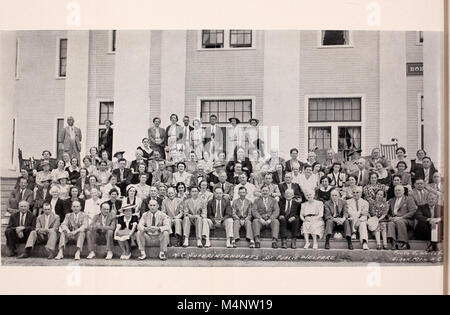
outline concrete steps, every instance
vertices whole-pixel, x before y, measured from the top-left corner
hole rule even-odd
[[[13,190],[16,183],[17,177],[3,177],[1,178],[0,179],[0,204],[1,220],[1,224],[3,225],[8,224],[9,217],[9,213],[6,211],[8,206],[8,202],[9,196],[12,190]]]

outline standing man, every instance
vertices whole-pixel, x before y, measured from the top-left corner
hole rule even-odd
[[[294,197],[294,191],[291,189],[287,189],[284,194],[284,198],[279,201],[280,214],[278,219],[280,224],[280,234],[282,242],[282,248],[287,248],[287,230],[290,229],[291,233],[291,248],[294,249],[296,248],[296,240],[300,235],[300,203],[293,199]]]
[[[96,255],[95,250],[96,242],[99,237],[106,240],[106,244],[107,254],[105,259],[109,260],[113,258],[113,241],[114,231],[116,227],[116,216],[114,212],[110,211],[110,206],[108,202],[103,202],[100,207],[101,213],[94,216],[92,223],[90,227],[87,231],[87,239],[89,251],[89,256],[88,254],[87,259],[93,259]]]
[[[36,218],[30,210],[30,205],[27,201],[23,200],[18,203],[19,211],[11,214],[8,225],[5,232],[7,246],[9,250],[8,257],[16,256],[16,244],[25,243],[31,233],[35,229],[36,223]]]
[[[227,248],[232,248],[233,232],[233,225],[232,210],[230,201],[223,198],[223,190],[219,187],[214,188],[214,197],[208,202],[207,207],[207,217],[203,219],[203,230],[202,234],[206,240],[205,247],[210,247],[210,241],[209,237],[210,233],[210,229],[225,228],[226,236],[226,244]]]
[[[183,223],[184,240],[183,247],[189,246],[189,238],[190,234],[191,224],[195,224],[195,230],[197,242],[197,247],[203,247],[201,239],[202,239],[202,215],[206,217],[206,203],[203,199],[199,198],[199,190],[198,186],[192,186],[190,189],[191,198],[185,200],[182,204],[184,214]]]
[[[232,206],[233,227],[233,231],[234,239],[231,246],[236,247],[236,242],[240,241],[240,236],[239,231],[244,225],[246,233],[246,238],[250,243],[250,248],[254,248],[255,244],[253,236],[252,223],[251,224],[252,214],[252,204],[250,200],[246,198],[247,194],[247,191],[245,187],[240,187],[238,192],[239,198],[233,201]]]
[[[159,259],[166,260],[166,256],[167,248],[169,241],[169,235],[171,231],[169,218],[163,212],[158,210],[158,203],[154,200],[150,200],[149,205],[149,211],[143,214],[138,225],[137,240],[139,249],[141,254],[138,258],[138,260],[142,260],[146,259],[146,254],[145,249],[146,243],[150,242],[156,238],[158,238],[160,243],[160,248]]]
[[[189,116],[184,116],[183,119],[183,126],[182,124],[183,132],[182,143],[184,147],[184,152],[186,159],[187,160],[191,151],[191,132],[194,128],[188,124],[190,121]]]
[[[54,258],[57,260],[64,258],[64,250],[68,240],[77,240],[77,250],[75,254],[75,260],[80,260],[80,255],[84,244],[85,238],[85,233],[88,228],[88,216],[81,211],[81,205],[79,201],[73,201],[72,204],[72,213],[66,214],[64,221],[61,226],[60,230],[61,232],[59,246],[59,250],[58,255]]]
[[[55,252],[58,234],[58,230],[60,226],[60,217],[51,211],[51,206],[47,201],[43,205],[43,213],[37,217],[36,224],[36,229],[31,231],[26,244],[24,253],[17,258],[26,258],[30,257],[33,248],[36,242],[41,243],[46,243],[45,249],[47,250],[48,255],[48,259],[53,259],[55,256]]]
[[[354,176],[357,178],[357,185],[360,186],[364,186],[368,184],[369,180],[369,172],[366,168],[366,160],[363,158],[359,158],[356,163],[359,170],[352,174]]]
[[[77,127],[74,126],[74,119],[71,115],[67,119],[68,126],[64,128],[61,136],[64,144],[64,152],[68,152],[71,158],[76,157],[80,162],[80,156],[82,136],[81,130]]]
[[[167,198],[162,201],[161,211],[168,216],[169,224],[170,228],[175,227],[175,234],[177,238],[177,242],[176,246],[182,246],[182,223],[183,213],[181,204],[182,200],[176,196],[175,188],[171,187],[167,190]],[[169,242],[168,246],[171,246],[169,238]]]
[[[270,192],[269,187],[264,185],[261,189],[261,196],[254,201],[252,211],[253,217],[253,221],[252,226],[254,234],[255,242],[255,247],[260,249],[260,232],[262,228],[270,228],[272,232],[272,248],[278,248],[277,241],[278,241],[280,224],[278,217],[280,212],[278,202],[273,198],[269,196]]]
[[[208,147],[211,154],[211,158],[215,158],[220,152],[224,152],[223,143],[223,133],[221,127],[216,124],[218,119],[216,115],[212,114],[210,117],[210,126],[208,126],[205,130],[205,144],[204,142],[205,147]],[[212,148],[212,144],[209,143],[214,140],[214,145]]]

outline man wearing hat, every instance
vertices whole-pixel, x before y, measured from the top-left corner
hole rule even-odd
[[[126,196],[126,190],[127,186],[131,183],[131,180],[133,176],[132,171],[131,169],[126,167],[127,162],[124,158],[120,158],[118,161],[118,168],[112,171],[112,175],[116,177],[117,181],[116,185],[120,188],[121,194],[121,196]]]
[[[74,119],[71,115],[67,119],[67,126],[63,129],[61,137],[63,141],[64,145],[64,151],[69,153],[71,157],[76,157],[80,161],[80,156],[82,136],[81,130],[77,127],[74,126]]]
[[[111,128],[112,122],[108,119],[104,121],[105,129],[105,130],[101,132],[99,150],[102,151],[104,150],[108,152],[108,157],[112,156],[113,135],[113,129]]]

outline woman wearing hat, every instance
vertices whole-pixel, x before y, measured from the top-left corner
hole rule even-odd
[[[113,134],[113,130],[111,127],[112,123],[113,124],[110,120],[106,119],[104,123],[105,127],[106,127],[104,131],[102,133],[101,131],[100,141],[100,145],[99,147],[100,151],[104,151],[103,150],[107,151],[109,156],[111,157],[112,155]]]
[[[377,244],[377,250],[387,249],[387,224],[386,215],[388,214],[389,206],[386,200],[386,193],[384,189],[380,189],[375,192],[375,199],[369,203],[369,211],[370,217],[368,221],[368,229],[374,232]],[[383,242],[383,247],[381,244],[381,235]],[[378,218],[373,220],[372,217]]]
[[[135,233],[137,230],[137,225],[139,224],[139,220],[137,216],[132,213],[134,207],[130,205],[123,208],[122,207],[123,215],[119,217],[118,216],[116,228],[114,234],[114,239],[117,240],[119,245],[122,250],[122,254],[119,259],[126,260],[130,259],[131,255],[131,249],[132,243],[136,243]]]
[[[197,118],[193,120],[193,124],[194,128],[190,133],[191,133],[191,146],[196,156],[197,160],[201,160],[203,157],[205,133],[204,129],[201,127],[201,123],[200,119]]]
[[[37,172],[36,177],[36,184],[38,187],[42,187],[43,185],[43,181],[45,180],[52,179],[52,175],[50,169],[50,164],[49,162],[44,160],[45,161],[42,161],[40,166],[41,166],[42,171]]]
[[[60,189],[59,199],[65,200],[69,199],[69,195],[70,185],[68,184],[69,178],[69,177],[66,171],[65,171],[62,173],[58,174],[57,180],[57,184],[53,184]]]

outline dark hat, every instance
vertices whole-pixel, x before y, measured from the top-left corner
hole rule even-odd
[[[126,152],[124,151],[119,151],[115,153],[113,157],[116,157],[117,159],[117,155],[121,154],[122,155]]]
[[[233,119],[236,120],[237,124],[241,123],[240,122],[240,120],[239,119],[235,117],[232,117],[228,119],[230,123]]]
[[[257,126],[259,124],[259,120],[255,118],[251,118],[249,121],[250,124],[253,120],[256,124]]]

